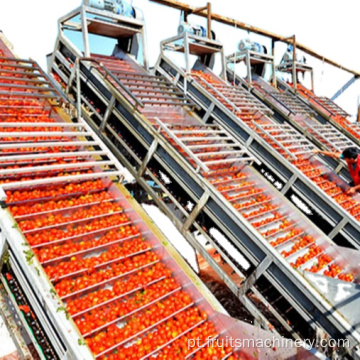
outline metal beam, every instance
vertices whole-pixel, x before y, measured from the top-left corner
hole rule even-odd
[[[357,78],[357,76],[354,76],[343,85],[331,98],[332,101],[336,100],[342,93],[354,83]]]
[[[274,40],[281,41],[289,44],[293,44],[293,39],[279,35],[257,27],[239,21],[228,17],[213,13],[211,15],[211,19],[227,25],[233,26],[237,28],[252,32],[261,35],[268,37]],[[358,77],[360,76],[360,72],[351,69],[343,66],[340,64],[318,53],[306,46],[296,42],[296,47],[310,55],[327,63],[348,72],[353,74]],[[150,1],[175,8],[176,9],[189,13],[193,12],[196,8],[184,3],[178,1],[172,0],[150,0]],[[200,11],[196,15],[207,18],[207,11]]]

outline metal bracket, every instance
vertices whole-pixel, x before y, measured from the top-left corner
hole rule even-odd
[[[112,96],[107,107],[104,115],[103,120],[100,125],[100,131],[103,132],[107,123],[108,120],[110,116],[115,105],[116,100],[114,96]]]
[[[180,73],[178,72],[175,77],[174,81],[174,85],[177,86],[177,84],[180,78]]]
[[[215,106],[216,105],[212,102],[208,108],[205,114],[202,119],[202,120],[205,124],[211,115],[211,113],[212,113]]]
[[[252,143],[254,139],[253,136],[250,136],[247,141],[246,141],[244,145],[246,149],[250,149],[249,148]]]
[[[282,190],[281,191],[282,194],[285,194],[290,188],[291,187],[292,187],[297,178],[298,177],[296,173],[295,172],[284,186]]]
[[[140,167],[138,171],[138,176],[141,177],[146,169],[147,166],[152,157],[156,150],[159,142],[157,138],[155,138],[150,147]]]
[[[192,211],[183,225],[181,230],[183,231],[187,231],[195,220],[198,215],[206,204],[210,196],[210,194],[206,191],[205,191]]]
[[[245,296],[248,290],[250,290],[259,278],[267,269],[271,264],[272,263],[272,259],[268,256],[266,256],[259,264],[255,269],[242,284],[240,288],[239,287],[239,292],[238,296]]]
[[[338,166],[334,169],[334,171],[337,175],[344,167],[344,165],[340,162]]]
[[[347,218],[343,218],[336,226],[327,236],[331,239],[337,235],[345,226],[348,222],[348,220]]]
[[[72,86],[72,84],[76,77],[77,66],[74,66],[71,71],[71,72],[66,89],[65,88],[65,93],[68,94],[69,94],[71,86]]]

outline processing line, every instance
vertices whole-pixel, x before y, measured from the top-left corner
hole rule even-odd
[[[272,85],[263,79],[265,68],[264,64],[270,63],[274,69],[284,72],[294,74],[303,74],[307,72],[311,72],[311,82],[313,85],[313,69],[308,65],[302,62],[296,61],[294,71],[293,68],[292,53],[287,51],[284,55],[281,63],[275,67],[273,56],[263,54],[253,50],[255,44],[242,41],[239,46],[240,51],[226,57],[227,67],[227,74],[228,80],[249,90],[257,97],[276,112],[278,119],[291,123],[296,128],[316,144],[320,147],[330,151],[341,152],[344,148],[357,145],[358,140],[354,134],[348,133],[337,126],[331,124],[294,93],[292,86],[279,78],[274,78]],[[241,62],[245,62],[247,69],[247,78],[243,79],[236,75],[235,66]],[[340,115],[340,116],[348,116],[337,107]],[[305,89],[298,81],[295,87]],[[356,133],[356,125],[349,124]]]
[[[359,146],[360,144],[360,127],[358,123],[352,123],[347,119],[350,114],[347,113],[329,98],[315,95],[314,91],[309,89],[299,83],[296,86],[296,96],[302,101],[312,108],[317,114],[317,118],[321,121],[326,124],[330,123],[332,127],[337,129]],[[290,87],[291,89],[291,85],[284,82],[280,82],[279,85],[286,89]]]
[[[51,72],[77,106],[90,125],[153,198],[156,203],[171,219],[198,252],[202,255],[262,326],[269,327],[269,313],[277,319],[279,328],[296,337],[305,337],[303,333],[319,327],[335,338],[344,336],[351,341],[351,354],[356,357],[358,337],[354,315],[346,316],[347,304],[353,309],[357,306],[349,299],[341,298],[341,305],[336,303],[339,298],[325,289],[322,285],[340,287],[356,287],[357,269],[351,266],[357,262],[358,251],[338,247],[311,223],[285,198],[275,190],[251,164],[258,161],[221,125],[205,123],[195,114],[196,105],[164,77],[151,74],[137,63],[127,52],[140,30],[134,28],[130,35],[131,21],[138,25],[138,19],[123,18],[103,12],[97,14],[109,18],[104,28],[92,26],[92,20],[86,18],[89,8],[84,5],[59,20],[59,33],[54,51],[49,60]],[[115,33],[118,42],[111,56],[91,53],[86,32],[101,35]],[[196,238],[197,233],[203,235],[221,257],[233,270],[232,274],[224,271]],[[72,27],[75,31],[82,30],[84,37],[85,49],[83,54],[63,31]],[[155,182],[166,196],[157,197],[147,180]],[[238,254],[247,260],[248,266],[241,265],[235,258]],[[80,13],[83,17],[80,25],[73,22]],[[258,306],[258,302],[263,303],[268,311]],[[239,278],[234,281],[233,274]]]
[[[235,80],[243,86],[250,89],[260,98],[271,107],[274,107],[286,121],[292,122],[294,126],[297,126],[296,120],[291,114],[307,114],[308,119],[301,121],[301,127],[311,130],[314,128],[316,123],[320,133],[323,138],[329,138],[328,144],[334,141],[335,135],[337,143],[331,151],[338,151],[347,146],[359,145],[359,128],[358,124],[354,124],[347,120],[348,114],[330,99],[323,96],[317,97],[314,92],[314,87],[313,70],[311,66],[305,63],[304,58],[294,54],[294,49],[288,48],[283,57],[279,65],[275,66],[274,60],[273,56],[265,55],[258,52],[258,46],[254,52],[254,43],[248,48],[241,48],[241,41],[239,47],[240,52],[232,54],[227,57],[227,68],[229,79]],[[261,77],[264,73],[264,56],[269,59],[273,69],[273,74],[277,70],[284,73],[290,74],[292,81],[285,81],[277,77],[272,79],[272,86],[264,81]],[[230,66],[242,61],[246,62],[247,72],[247,77],[246,81],[236,76]],[[298,81],[298,75],[310,73],[311,81],[311,89],[308,89]],[[258,66],[260,62],[263,65],[259,68],[254,70],[253,65]]]
[[[332,100],[324,96],[317,96],[314,91],[313,68],[298,61],[297,56],[290,52],[287,52],[284,56],[283,61],[276,67],[279,71],[291,74],[291,81],[288,82],[278,79],[280,89],[285,90],[285,91],[290,90],[301,101],[311,107],[316,114],[316,118],[322,123],[325,124],[329,123],[334,127],[338,129],[351,139],[359,146],[359,125],[356,123],[352,123],[347,119],[349,114],[345,111]],[[311,80],[311,89],[307,88],[298,81],[298,74],[301,73],[305,74],[306,72],[310,72]],[[296,61],[292,61],[294,57]]]
[[[294,194],[322,217],[314,220],[327,234],[331,238],[343,245],[359,248],[360,234],[360,199],[359,195],[350,196],[346,194],[348,187],[346,180],[349,176],[347,168],[339,161],[324,162],[322,156],[314,155],[311,151],[317,148],[313,142],[313,135],[310,140],[290,124],[278,122],[272,111],[246,90],[241,87],[234,86],[225,81],[225,70],[222,78],[216,75],[201,61],[201,57],[222,52],[222,48],[217,41],[202,38],[187,33],[183,33],[170,39],[163,41],[161,45],[161,54],[156,66],[156,71],[167,78],[183,90],[202,110],[198,112],[202,117],[203,122],[208,123],[214,121],[223,126],[256,157],[262,160],[260,168],[266,177],[284,194],[290,196]],[[166,55],[165,51],[176,51],[185,52],[186,72]],[[189,55],[197,55],[197,60],[191,70],[189,64]],[[332,149],[326,141],[319,142],[322,148]],[[307,118],[296,115],[296,120],[302,119],[309,124]],[[316,124],[312,132],[320,131]]]
[[[226,360],[303,356],[313,357],[306,349],[286,348],[260,348],[254,341],[261,338],[270,345],[274,338],[272,334],[228,317],[223,309],[121,184],[124,168],[86,122],[80,118],[70,120],[60,105],[69,106],[52,83],[34,61],[15,58],[4,42],[0,41],[0,75],[7,74],[0,85],[0,246],[1,264],[0,279],[4,289],[1,293],[1,310],[23,358],[58,359],[146,359],[153,357],[160,359],[211,359],[215,357]],[[253,341],[254,347],[229,346],[225,338]],[[22,323],[24,335],[20,333],[13,317]],[[30,342],[34,345],[37,356],[28,349]],[[189,341],[198,339],[189,346]]]

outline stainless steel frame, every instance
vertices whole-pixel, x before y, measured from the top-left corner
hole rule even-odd
[[[306,293],[311,304],[318,306],[324,311],[329,311],[334,325],[343,321],[336,312],[331,312],[330,308],[324,309],[324,300],[318,292],[309,285],[300,274],[289,267],[273,248],[268,244],[249,226],[247,221],[243,221],[231,205],[224,201],[209,183],[196,172],[189,164],[159,133],[139,110],[135,110],[132,104],[121,94],[121,112],[115,104],[111,118],[111,124],[119,124],[130,131],[138,143],[146,149],[149,155],[142,160],[135,154],[126,141],[117,135],[108,120],[101,134],[99,130],[104,116],[94,116],[88,111],[89,103],[81,93],[77,98],[81,100],[81,110],[88,121],[132,173],[138,181],[154,199],[158,205],[173,221],[182,230],[189,228],[190,222],[201,209],[216,223],[219,228],[256,267],[262,262],[243,242],[246,236],[250,238],[271,258],[271,265],[263,268],[260,266],[257,277],[262,275],[271,280],[283,295],[305,319],[312,321],[312,315],[306,310],[308,305],[302,304],[295,300],[290,289],[285,289],[271,273],[272,266],[277,266],[292,280],[292,284]],[[96,98],[108,109],[114,89],[98,71],[84,63],[80,70],[79,79]],[[182,186],[183,190],[187,192],[194,202],[201,204],[194,209],[193,216],[181,205],[167,188],[146,165],[151,157],[164,168],[169,176]],[[240,294],[240,286],[234,284],[230,277],[223,271],[219,267],[198,242],[190,231],[186,231],[185,236],[192,244],[209,262],[236,294]],[[173,214],[173,210],[158,197],[146,182],[145,175],[155,181],[182,213],[186,219],[181,220]],[[218,214],[212,212],[210,204],[215,203],[232,218],[236,220],[239,232],[237,235],[224,223],[222,223]],[[116,144],[127,150],[141,171],[134,169],[130,162],[118,149]],[[258,320],[264,324],[264,317],[240,295],[243,301],[256,316]],[[192,222],[193,227],[208,239],[212,243],[216,243],[201,227],[197,222]],[[182,169],[182,173],[174,172],[170,166],[169,159],[173,159]],[[202,191],[199,193],[184,181],[185,174]],[[65,60],[62,64],[67,73],[71,73],[70,63],[57,54],[57,58]],[[73,47],[63,36],[60,41],[69,49]],[[291,207],[311,229],[312,224],[302,217],[295,209]],[[166,159],[159,155],[158,148],[166,152]],[[96,84],[101,83],[107,92],[100,91]],[[239,238],[239,233],[244,232],[244,239]],[[228,258],[226,252],[222,251],[220,255],[224,255]],[[280,317],[274,310],[274,316]],[[52,68],[57,72],[57,66]],[[277,194],[277,198],[284,199]],[[132,126],[136,124],[137,130]],[[216,245],[221,251],[221,246]],[[191,220],[185,220],[191,216]],[[72,86],[75,91],[76,86]]]
[[[57,115],[56,119],[64,132],[56,131],[55,134],[67,134],[75,137],[71,141],[64,141],[52,139],[48,142],[29,144],[22,138],[16,143],[10,144],[12,149],[60,146],[64,144],[78,146],[81,151],[62,153],[62,157],[75,154],[89,158],[91,163],[96,167],[97,172],[91,174],[45,178],[15,182],[9,182],[0,186],[0,249],[1,267],[6,258],[11,269],[37,318],[41,323],[56,352],[57,356],[62,359],[93,359],[94,357],[84,342],[82,337],[64,310],[63,303],[55,291],[36,256],[32,257],[30,262],[27,256],[31,249],[24,236],[10,212],[6,207],[6,195],[4,190],[28,188],[57,183],[66,183],[86,179],[101,178],[108,183],[108,190],[128,215],[130,220],[138,226],[141,233],[161,259],[172,272],[182,288],[186,289],[192,298],[194,304],[207,313],[210,319],[215,325],[218,336],[253,340],[262,339],[271,339],[271,333],[253,329],[250,325],[240,323],[224,315],[224,310],[160,232],[152,223],[141,208],[131,197],[123,186],[113,184],[122,180],[123,168],[101,140],[102,132],[96,135],[89,125],[79,117],[77,121],[62,123],[62,117]],[[13,155],[9,157],[0,157],[2,164],[25,163],[33,166],[26,169],[35,173],[39,170],[37,162],[41,155],[23,155],[19,150],[19,155]],[[290,347],[279,351],[273,350],[274,354],[288,358],[297,354],[302,354],[306,351]],[[195,206],[192,215],[194,219],[202,207],[206,204],[208,200],[205,195],[202,202]],[[55,135],[51,130],[47,133],[35,131],[23,136],[31,137],[36,134],[47,135]],[[182,334],[153,351],[149,356],[170,344]],[[157,148],[156,143],[154,148],[150,149],[147,161],[151,160],[152,152]],[[47,171],[56,169],[50,165],[43,168]],[[144,162],[143,171],[148,173],[148,168]],[[2,171],[2,175],[9,176],[9,171]],[[109,160],[100,160],[105,154]],[[39,357],[44,358],[42,353],[39,348]],[[261,349],[255,350],[261,354],[265,351]],[[102,172],[101,167],[110,167]],[[76,131],[71,132],[69,128],[74,127]],[[6,136],[11,137],[12,132],[8,132]],[[50,154],[49,159],[53,158],[55,154]],[[6,288],[7,281],[2,277]],[[7,287],[10,297],[12,291]],[[242,155],[241,151],[237,151],[237,155]],[[194,221],[189,221],[187,225],[191,225]],[[99,74],[98,69],[91,69]],[[56,107],[56,114],[61,111]],[[109,127],[104,123],[104,130]],[[36,339],[32,339],[37,347]],[[311,360],[313,355],[307,354]],[[76,78],[80,80],[81,73]],[[57,262],[58,258],[50,261]],[[124,101],[125,107],[129,104]],[[61,298],[67,299],[70,295]],[[23,321],[25,328],[27,322]],[[228,358],[229,354],[222,359]],[[118,94],[116,89],[114,93]]]
[[[310,204],[320,212],[324,218],[328,220],[338,232],[330,234],[334,237],[339,231],[354,247],[359,248],[360,230],[359,222],[346,211],[300,171],[288,162],[258,135],[245,124],[239,120],[238,115],[234,113],[237,107],[233,104],[233,110],[228,109],[204,88],[201,83],[197,81],[196,77],[189,78],[178,66],[162,53],[158,60],[156,67],[157,71],[161,74],[168,77],[169,81],[174,81],[177,73],[183,79],[187,78],[188,84],[188,94],[203,110],[214,109],[208,114],[206,122],[211,116],[218,123],[223,125],[228,131],[238,138],[255,157],[260,157],[264,163],[272,165],[272,170],[287,186],[281,187],[284,194],[290,187],[301,196],[305,195]],[[250,100],[254,102],[254,112],[258,101],[262,105],[258,111],[259,115],[265,117],[272,114],[270,109],[265,112],[261,110],[266,107],[256,99],[252,100],[253,96],[249,93],[239,87],[239,94],[245,92]],[[337,162],[332,165],[332,171],[344,171],[345,167],[342,163]],[[190,83],[192,88],[203,97],[201,100],[198,94],[195,97],[190,89]],[[298,133],[298,138],[306,142],[306,137]],[[176,83],[180,88],[185,89],[184,84],[178,81]],[[343,180],[334,174],[334,178],[338,178],[339,183],[344,184]],[[351,225],[351,233],[346,230],[347,224]],[[281,170],[278,164],[286,167],[286,171]],[[328,210],[335,211],[339,215],[330,214]],[[306,132],[309,136],[313,143],[314,136]],[[327,203],[326,209],[322,208],[323,202]],[[341,229],[337,226],[340,222],[344,225]],[[173,69],[174,73],[170,75],[168,69]],[[225,85],[231,89],[238,89],[230,85]],[[239,137],[238,132],[247,133]],[[323,162],[320,157],[314,157]],[[209,69],[205,70],[213,75]],[[271,158],[277,159],[275,163]],[[304,186],[307,192],[304,194]],[[226,103],[230,103],[229,98]],[[319,141],[315,141],[317,146]],[[168,66],[167,70],[163,69]],[[225,120],[225,118],[232,121]]]

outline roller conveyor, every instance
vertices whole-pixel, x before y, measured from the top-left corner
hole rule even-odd
[[[252,359],[266,355],[263,348],[235,348],[211,344],[211,338],[266,339],[270,334],[229,318],[185,263],[151,222],[123,186],[118,184],[123,175],[123,167],[85,121],[81,119],[71,121],[56,104],[42,94],[58,92],[52,87],[42,93],[32,88],[25,96],[8,91],[0,101],[3,111],[13,116],[0,116],[0,125],[6,132],[2,133],[1,144],[13,146],[0,149],[0,184],[1,196],[0,221],[1,281],[6,293],[1,295],[14,309],[41,359],[119,359],[119,354],[136,359],[143,359],[155,356],[161,359],[173,354],[181,358],[196,359],[209,359],[215,354],[219,359]],[[271,351],[274,356],[290,357],[302,352],[291,348]],[[194,337],[199,337],[199,342],[190,349],[182,345]],[[17,62],[13,57],[4,57],[3,64]],[[23,356],[30,356],[23,343]],[[41,115],[41,119],[32,116],[33,111]],[[14,73],[12,81],[16,83],[18,74]],[[0,51],[5,46],[0,40]]]
[[[358,124],[354,124],[347,120],[348,114],[330,99],[326,97],[316,96],[313,90],[308,89],[300,83],[296,82],[296,86],[293,84],[285,82],[280,79],[275,79],[281,91],[290,92],[306,105],[307,107],[312,109],[316,114],[316,119],[322,124],[326,124],[330,123],[332,127],[341,133],[347,138],[357,145],[359,145],[359,132],[360,128]],[[299,63],[288,62],[285,66],[281,66],[281,63],[278,67],[280,71],[291,72],[293,77],[298,71],[302,72],[311,71],[311,77],[313,77],[312,68]]]
[[[306,88],[303,85],[299,84],[297,86],[297,94],[302,101],[306,101],[317,113],[323,120],[325,122],[330,122],[331,125],[336,128],[343,133],[354,142],[355,142],[358,147],[360,143],[360,128],[359,124],[352,123],[347,119],[349,115],[347,113],[331,100],[325,97],[320,97],[315,95],[314,92]]]
[[[290,331],[286,318],[276,303],[281,299],[289,305],[286,309],[289,316],[295,311],[305,320],[323,327],[327,321],[327,332],[331,328],[335,329],[330,320],[337,312],[323,316],[323,310],[313,308],[324,304],[324,298],[307,282],[316,279],[303,267],[318,263],[317,257],[324,253],[342,251],[317,230],[280,195],[265,183],[261,175],[245,162],[256,160],[248,155],[245,148],[219,125],[205,124],[189,110],[193,107],[190,101],[181,105],[172,100],[167,104],[140,104],[141,100],[130,90],[123,92],[125,86],[107,80],[106,73],[113,73],[101,65],[96,66],[103,57],[93,55],[93,59],[85,58],[61,32],[52,57],[52,70],[55,77],[61,78],[70,94],[81,101],[81,110],[88,121],[148,192],[154,195],[153,189],[146,184],[146,179],[153,179],[167,196],[167,203],[155,195],[154,200],[182,231],[192,244],[205,258],[226,283],[242,300],[261,322],[265,320],[246,295],[250,292],[260,295],[264,284],[270,284],[272,294],[262,298],[273,315]],[[204,236],[236,272],[240,272],[246,280],[238,285],[215,263],[193,236],[195,230]],[[224,245],[211,234],[213,229],[221,231],[225,236],[224,240],[229,242],[257,268],[253,274],[237,265],[232,256],[224,251]],[[126,69],[130,73],[147,74],[142,68],[123,52],[119,51],[106,59],[107,67]],[[284,242],[283,250],[289,252],[288,257],[274,248]],[[346,268],[342,268],[344,277],[350,275]],[[70,84],[70,80],[76,78],[79,82]],[[181,216],[173,215],[175,207]],[[340,267],[342,262],[336,258],[336,264]],[[178,97],[169,90],[168,96]],[[353,274],[354,278],[349,283],[356,281],[357,275]],[[357,251],[345,250],[350,252],[357,256]],[[328,281],[326,276],[321,275],[322,280]],[[315,312],[319,317],[320,321],[314,318]],[[344,281],[334,278],[329,281]],[[136,98],[138,107],[132,102]],[[212,158],[208,163],[204,157]],[[267,200],[272,200],[266,207]]]
[[[311,150],[317,147],[305,137],[290,124],[278,124],[263,112],[255,109],[251,112],[240,112],[241,104],[236,109],[228,105],[233,103],[227,98],[227,103],[215,94],[210,92],[207,84],[218,84],[219,90],[224,82],[205,67],[202,70],[195,70],[196,76],[190,75],[186,76],[187,81],[186,88],[189,95],[193,95],[193,99],[205,110],[210,109],[203,119],[207,120],[211,117],[227,127],[228,131],[233,133],[243,143],[247,145],[249,150],[256,156],[260,156],[262,160],[280,180],[280,187],[285,195],[290,189],[303,200],[322,215],[328,222],[326,230],[329,236],[336,239],[340,236],[341,242],[345,238],[350,246],[359,247],[360,231],[356,205],[359,201],[358,196],[350,197],[340,188],[347,189],[347,184],[332,171],[341,169],[338,163],[333,163],[332,168],[326,168],[318,156],[312,156]],[[183,73],[176,65],[163,55],[159,61],[158,71],[171,76],[168,78],[175,78],[177,74],[182,74],[177,76],[181,85],[184,78]],[[320,178],[314,177],[310,180],[303,171],[305,162],[313,169],[320,168],[324,169],[318,174]],[[332,190],[326,190],[327,186],[336,186],[336,193]],[[242,93],[244,89],[232,87]],[[315,130],[319,132],[320,125],[316,125]],[[272,177],[273,184],[277,182],[276,178]],[[199,80],[202,72],[204,81]],[[247,93],[248,98],[253,96]],[[268,131],[271,127],[273,131]]]
[[[328,115],[337,115],[345,118],[349,116],[349,114],[347,113],[331,100],[329,98],[321,96],[317,96],[311,91],[300,84],[298,84],[298,91],[308,99],[312,101],[309,101],[314,105],[318,105],[323,110],[327,111]]]
[[[280,105],[289,110],[289,115],[294,114],[308,114],[315,115],[315,112],[313,111],[294,96],[289,92],[279,92],[274,89],[267,92],[266,94],[269,98],[274,100]],[[253,83],[256,84],[256,81]]]
[[[256,53],[252,56],[245,56],[241,52],[232,54],[227,57],[227,75],[230,82],[240,84],[254,93],[255,95],[276,112],[276,118],[281,121],[285,121],[290,123],[318,146],[330,151],[341,152],[346,146],[353,146],[359,141],[352,134],[344,132],[338,124],[332,124],[334,131],[340,140],[337,144],[333,144],[332,140],[327,135],[327,120],[321,116],[314,105],[297,96],[294,92],[294,90],[289,84],[278,78],[274,79],[272,84],[267,83],[258,75],[252,75],[253,66],[263,62],[261,53]],[[313,85],[313,69],[304,63],[287,61],[275,67],[273,56],[267,56],[271,61],[274,73],[276,69],[287,72],[292,74],[292,75],[309,71],[311,75]],[[233,65],[244,60],[248,69],[247,81],[240,78],[235,74]],[[314,126],[324,125],[324,129],[319,128],[314,131]],[[316,104],[321,107],[320,100]],[[296,87],[302,87],[298,83]],[[247,54],[248,50],[242,52]],[[318,100],[312,99],[313,102]]]
[[[259,77],[254,77],[253,88],[254,93],[270,106],[277,110],[282,117],[311,139],[320,147],[330,151],[340,152],[345,148],[357,144],[353,140],[336,128],[323,122],[319,122],[315,112],[307,105],[302,102],[296,96],[288,87],[279,89],[275,89],[269,84]],[[295,108],[290,105],[295,101],[301,105]],[[233,72],[228,69],[230,80],[234,75],[229,73]],[[286,84],[280,80],[279,80],[279,85]],[[336,137],[337,143],[333,142]],[[239,81],[242,81],[237,77],[235,78]]]

